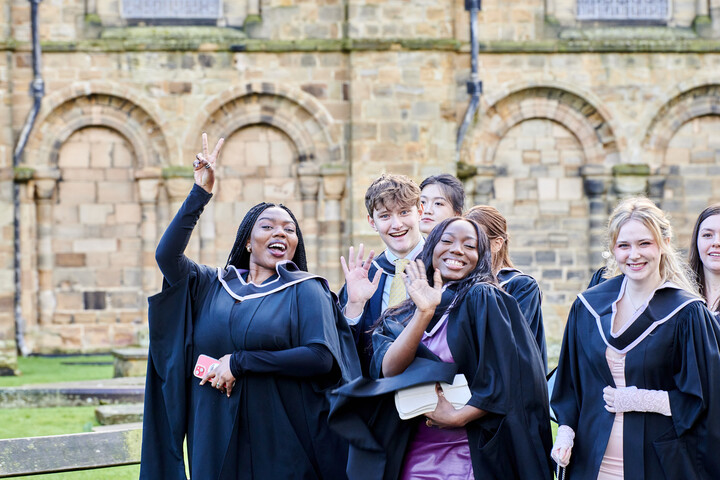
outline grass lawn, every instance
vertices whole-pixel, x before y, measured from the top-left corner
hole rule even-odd
[[[84,406],[82,407],[24,408],[0,409],[0,438],[12,438],[53,435],[88,432],[94,426],[98,425],[94,415],[95,406]],[[94,480],[101,479],[126,480],[137,479],[139,475],[139,465],[126,466],[58,474],[37,475],[23,478],[60,480]]]
[[[108,379],[113,377],[113,357],[109,355],[95,355],[91,356],[77,356],[45,357],[32,356],[18,358],[18,368],[22,374],[15,376],[0,376],[0,387],[13,387],[31,384],[60,382],[84,380]],[[102,362],[104,365],[95,365]]]
[[[53,435],[89,432],[93,426],[99,425],[94,416],[95,406],[77,407],[34,408],[10,409],[0,408],[0,438],[12,438]],[[30,357],[18,357],[18,367],[22,374],[17,376],[0,376],[0,387],[13,387],[32,384],[101,379],[108,379],[113,377],[112,355],[92,355],[94,356]],[[136,480],[139,475],[139,465],[126,466],[84,471],[21,477],[36,480]],[[95,365],[95,363],[106,363],[103,365]]]

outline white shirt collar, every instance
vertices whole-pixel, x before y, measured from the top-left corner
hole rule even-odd
[[[425,239],[421,236],[420,240],[418,243],[405,258],[411,260],[415,260],[424,247],[425,243]],[[385,249],[385,255],[388,261],[393,264],[400,258],[390,251],[390,249]]]

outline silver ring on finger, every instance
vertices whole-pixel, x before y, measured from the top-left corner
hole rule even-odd
[[[206,163],[205,166],[206,169],[209,169],[210,168],[210,164],[208,163]]]

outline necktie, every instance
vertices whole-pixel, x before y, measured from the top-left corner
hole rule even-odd
[[[395,274],[391,284],[388,303],[388,307],[394,306],[400,303],[406,299],[406,290],[403,278],[400,274],[403,273],[405,268],[410,261],[406,259],[398,259],[395,263]]]

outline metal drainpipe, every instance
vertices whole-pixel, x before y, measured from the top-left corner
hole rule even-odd
[[[33,79],[30,85],[30,93],[34,100],[33,104],[19,137],[13,156],[13,168],[18,167],[22,158],[24,150],[41,106],[41,102],[44,95],[44,82],[41,76],[41,52],[37,20],[39,3],[43,0],[29,0],[31,7],[31,24],[33,67]],[[14,258],[15,292],[14,296],[16,344],[19,353],[25,357],[30,353],[24,338],[25,322],[22,316],[21,301],[21,266],[20,233],[20,187],[18,182],[14,182],[13,189],[14,217]]]
[[[482,91],[482,83],[479,79],[478,72],[478,40],[477,35],[478,23],[477,19],[478,13],[481,9],[481,0],[465,0],[465,9],[469,11],[470,17],[471,53],[471,77],[467,84],[467,92],[471,95],[471,99],[458,132],[456,144],[456,159],[459,160],[461,148],[467,130],[478,108]]]

